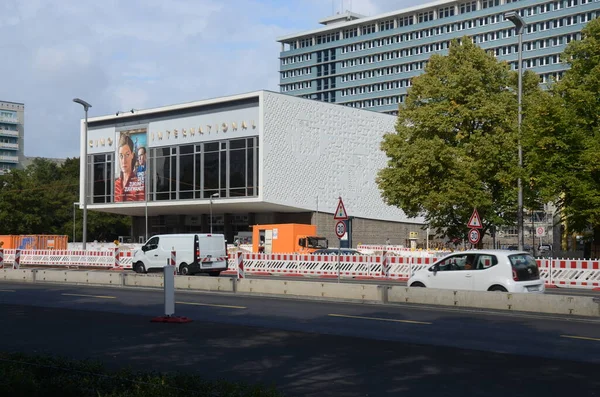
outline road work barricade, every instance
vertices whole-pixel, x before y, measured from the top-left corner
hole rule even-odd
[[[222,273],[237,276],[239,269],[239,260],[243,263],[243,272],[245,276],[255,275],[297,277],[338,277],[338,255],[284,254],[266,254],[242,253],[238,260],[238,253],[231,253],[228,257],[228,270]],[[339,262],[339,272],[341,278],[368,279],[381,279],[395,281],[405,281],[415,272],[430,266],[439,258],[391,255],[388,251],[386,260],[387,266],[382,268],[383,255],[341,255]],[[596,260],[541,258],[536,260],[540,271],[540,276],[545,282],[547,287],[562,287],[588,289],[600,289],[600,261]],[[21,250],[19,266],[40,266],[111,269],[115,266],[116,258],[113,250],[95,251]],[[133,252],[119,250],[118,255],[119,268],[127,270],[132,268]],[[15,262],[16,250],[3,249],[4,263],[10,266]]]

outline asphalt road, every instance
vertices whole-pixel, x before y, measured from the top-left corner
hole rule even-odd
[[[130,366],[140,370],[181,371],[211,379],[222,378],[274,385],[289,396],[533,396],[566,393],[579,396],[600,396],[600,320],[583,319],[402,306],[347,304],[305,300],[290,300],[217,294],[176,292],[176,314],[189,317],[195,321],[188,324],[161,324],[148,321],[154,316],[162,314],[163,291],[114,288],[12,284],[2,282],[0,286],[0,315],[4,337],[0,339],[0,350],[52,354],[76,358],[97,358],[112,367]]]

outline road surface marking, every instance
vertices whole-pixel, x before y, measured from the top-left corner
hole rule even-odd
[[[581,336],[565,335],[561,335],[562,338],[579,339],[581,340],[596,341],[600,342],[600,338],[585,337]]]
[[[370,317],[356,316],[349,315],[333,314],[328,314],[328,316],[335,317],[349,318],[356,319],[374,320],[379,321],[396,322],[401,323],[416,324],[429,325],[433,323],[429,322],[425,322],[410,320],[403,320],[383,318]]]
[[[198,303],[194,302],[181,302],[177,301],[176,304],[189,305],[199,306],[218,307],[222,308],[241,309],[246,309],[246,307],[242,306],[223,305],[215,304]]]
[[[1,289],[0,288],[0,292],[16,292],[15,290]]]
[[[102,299],[116,299],[116,297],[112,296],[94,295],[76,294],[63,293],[60,295],[66,296],[85,297],[97,298]]]

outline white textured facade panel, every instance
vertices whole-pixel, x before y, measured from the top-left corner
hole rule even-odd
[[[92,128],[88,130],[88,154],[95,154],[115,151],[115,142],[114,142],[116,134],[114,125],[110,127],[98,128]],[[82,123],[83,129],[86,123]]]
[[[303,99],[266,91],[263,94],[262,181],[262,197],[264,202],[312,210],[331,213],[335,211],[339,195],[343,199],[348,215],[356,217],[383,220],[422,223],[422,218],[408,218],[400,209],[386,205],[383,201],[375,180],[378,170],[385,167],[387,159],[379,147],[384,133],[393,131],[396,120],[394,116],[337,105]]]

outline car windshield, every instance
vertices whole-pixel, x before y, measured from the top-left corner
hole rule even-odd
[[[517,276],[515,281],[539,280],[539,270],[536,262],[534,258],[529,254],[516,254],[514,255],[509,255],[509,259],[513,270],[513,274]]]

